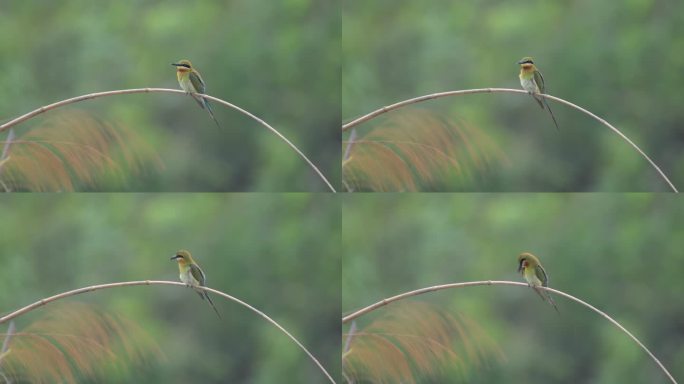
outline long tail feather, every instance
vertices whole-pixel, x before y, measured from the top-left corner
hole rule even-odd
[[[559,315],[560,313],[554,300],[552,298],[548,292],[544,291],[541,289],[534,288],[535,292],[537,292],[543,301],[550,303],[554,308]]]
[[[552,118],[557,130],[559,130],[559,127],[556,120],[554,115],[552,111],[545,98],[543,100],[544,104],[548,110]]]
[[[205,108],[204,103],[204,99],[203,99],[195,94],[194,93],[190,93],[190,94],[192,97],[203,110]]]
[[[560,314],[560,312],[555,302],[550,295],[550,294],[547,293],[546,295],[547,295],[548,302],[552,305],[558,314]]]
[[[221,317],[215,306],[213,302],[206,291],[204,293],[204,297],[202,298],[206,298],[209,303],[219,318],[221,318]]]
[[[540,106],[541,109],[544,109],[544,104],[542,100],[543,98],[534,93],[531,93],[532,96]]]
[[[217,120],[214,115],[209,103],[206,99],[203,99],[205,105],[211,117],[219,129],[221,129],[221,128]]]

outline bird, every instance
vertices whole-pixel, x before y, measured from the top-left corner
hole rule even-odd
[[[180,273],[180,281],[194,288],[201,298],[207,300],[214,310],[219,318],[221,317],[210,297],[208,296],[208,292],[204,290],[195,288],[198,286],[206,286],[206,277],[202,270],[192,257],[191,253],[186,250],[178,250],[170,260],[176,260],[178,264]]]
[[[177,67],[176,68],[177,78],[181,89],[190,94],[200,106],[203,109],[207,108],[207,110],[219,129],[221,128],[213,113],[208,101],[204,98],[197,95],[198,94],[204,94],[206,89],[205,84],[200,74],[188,59],[184,59],[170,65]]]
[[[558,313],[560,313],[554,301],[546,290],[540,289],[537,287],[548,287],[548,277],[538,258],[530,253],[526,252],[520,254],[518,257],[518,270],[531,287],[536,291],[543,300],[550,303]]]
[[[530,57],[525,57],[518,62],[521,67],[519,77],[522,88],[531,94],[533,98],[537,101],[543,110],[545,105],[550,114],[557,129],[559,129],[557,122],[545,98],[538,95],[541,93],[545,93],[544,79],[541,73],[536,67],[532,58]]]

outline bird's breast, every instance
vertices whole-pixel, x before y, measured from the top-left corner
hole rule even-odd
[[[525,280],[530,284],[534,286],[539,286],[543,285],[541,280],[537,277],[533,270],[529,268],[526,268],[524,275]]]
[[[533,75],[530,75],[529,77],[525,74],[521,72],[519,76],[520,80],[520,83],[523,89],[529,92],[538,93],[539,93],[539,90],[535,82],[534,83]]]
[[[184,91],[187,92],[195,92],[194,88],[190,80],[189,72],[179,72],[181,71],[177,72],[177,77],[179,84]]]
[[[193,277],[191,273],[190,269],[189,267],[187,271],[181,271],[180,275],[179,276],[181,281],[185,284],[194,285],[198,285],[198,284],[197,280]]]

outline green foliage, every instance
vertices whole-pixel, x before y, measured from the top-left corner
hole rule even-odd
[[[684,338],[678,327],[684,314],[682,269],[684,241],[684,206],[678,196],[651,194],[618,195],[606,194],[445,195],[441,194],[379,195],[360,194],[343,198],[343,309],[345,313],[406,291],[439,284],[486,280],[523,281],[517,270],[517,254],[527,251],[539,256],[548,273],[550,286],[580,298],[604,311],[626,327],[654,353],[676,378],[684,376],[680,358],[684,353]],[[536,383],[563,382],[665,382],[666,378],[653,361],[621,332],[593,312],[559,296],[554,297],[561,315],[526,287],[487,287],[483,286],[436,292],[412,298],[429,301],[453,313],[462,313],[476,322],[498,345],[507,359],[469,376],[469,383],[515,382]],[[360,329],[388,310],[384,308],[356,320]],[[461,382],[458,376],[446,375],[436,377],[435,382]]]
[[[180,248],[190,249],[207,276],[208,286],[230,294],[256,307],[282,325],[304,344],[336,378],[340,373],[339,325],[340,307],[340,207],[333,194],[172,194],[156,195],[134,194],[71,194],[67,195],[14,195],[1,197],[0,248],[0,280],[5,282],[0,293],[0,311],[4,314],[45,297],[76,288],[102,283],[136,280],[178,280],[178,267],[170,258]],[[117,313],[132,320],[159,345],[167,359],[132,368],[134,377],[140,382],[233,382],[270,383],[272,377],[288,377],[294,382],[324,382],[324,375],[293,342],[263,319],[241,306],[215,296],[213,300],[222,316],[222,320],[189,288],[164,286],[142,286],[98,291],[73,297],[66,300],[92,303],[103,311]],[[15,320],[18,328],[41,316],[43,310],[39,309]],[[123,376],[109,381],[126,383],[131,377]]]
[[[0,13],[0,54],[4,59],[0,87],[5,90],[0,96],[3,122],[46,104],[83,94],[116,89],[151,87],[179,88],[172,63],[182,58],[190,58],[204,76],[208,93],[250,111],[273,126],[300,148],[336,187],[340,178],[339,116],[340,26],[339,8],[331,1],[300,1],[257,2],[248,0],[185,2],[172,1],[100,2],[73,0],[46,3],[38,0],[3,3]],[[93,186],[83,185],[79,190],[182,191],[324,191],[328,188],[298,155],[290,150],[278,151],[282,161],[271,161],[269,141],[286,146],[263,127],[234,110],[214,105],[215,114],[224,130],[218,130],[206,112],[187,96],[158,93],[109,97],[79,103],[76,107],[92,113],[105,122],[133,130],[158,153],[166,168],[143,175],[130,175],[132,181],[122,187],[117,179]],[[53,117],[52,111],[17,126],[19,135]]]
[[[11,333],[4,359],[0,357],[0,371],[16,382],[49,383],[55,382],[66,383],[76,383],[90,381],[97,382],[108,378],[129,376],[135,369],[156,360],[163,360],[164,356],[160,349],[139,326],[136,322],[116,314],[109,314],[87,305],[63,302],[52,305],[33,322],[17,333]],[[7,334],[1,335],[7,340]]]
[[[684,3],[672,0],[661,2],[646,0],[618,2],[574,1],[507,1],[383,1],[343,1],[342,67],[343,117],[345,121],[400,100],[442,91],[492,87],[519,88],[517,61],[524,56],[533,56],[545,78],[548,93],[586,108],[611,123],[632,139],[660,166],[676,186],[684,186],[684,156],[680,123],[684,116],[680,103],[684,79],[684,35],[677,32],[684,21]],[[482,172],[482,178],[465,180],[454,174],[442,190],[495,191],[667,191],[668,187],[636,152],[606,128],[577,111],[549,101],[560,126],[557,132],[550,118],[529,96],[506,94],[483,94],[445,98],[420,104],[454,118],[462,118],[494,138],[511,162],[495,172]],[[382,123],[382,118],[362,124],[360,134]]]

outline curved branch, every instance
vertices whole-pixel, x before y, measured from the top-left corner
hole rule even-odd
[[[164,281],[144,280],[145,281],[135,281],[123,282],[95,285],[65,292],[46,298],[40,300],[32,304],[28,305],[0,318],[0,324],[1,324],[30,311],[54,301],[79,294],[104,289],[129,286],[148,285],[171,285],[187,287],[184,283],[168,281]],[[202,286],[194,287],[195,288],[210,292],[235,302],[245,307],[254,312],[269,322],[284,333],[304,351],[309,357],[321,370],[331,383],[336,384],[330,375],[316,358],[293,336],[279,324],[262,312],[243,301],[220,291],[210,288]]]
[[[354,312],[342,318],[342,324],[346,323],[372,311],[378,308],[399,300],[429,292],[452,288],[461,288],[473,286],[490,285],[503,285],[529,287],[527,283],[507,281],[480,281],[456,283],[440,285],[423,288],[407,292],[385,299]],[[605,313],[591,305],[571,295],[561,291],[547,287],[537,287],[539,288],[560,295],[578,303],[590,309],[599,314],[625,333],[647,353],[651,357],[670,380],[673,383],[677,383],[670,373],[658,359],[636,337],[616,321]]]
[[[75,97],[44,106],[16,118],[4,124],[0,125],[0,133],[11,127],[47,111],[70,104],[86,100],[107,96],[127,94],[161,92],[186,94],[185,91],[175,89],[157,88],[141,88],[137,89],[130,89],[99,92]],[[264,121],[247,111],[230,103],[212,96],[203,94],[196,94],[206,99],[211,100],[233,109],[253,119],[276,135],[295,151],[319,176],[332,192],[337,192],[334,188],[317,167],[293,144],[284,136]]]
[[[526,91],[517,89],[497,88],[484,88],[476,89],[442,92],[426,95],[402,101],[386,106],[362,116],[342,126],[343,132],[356,126],[377,116],[396,109],[412,104],[424,101],[450,96],[483,93],[509,93],[530,94]],[[546,94],[538,94],[542,97],[553,100],[571,107],[590,116],[610,129],[628,143],[643,157],[647,160],[650,164],[660,175],[674,192],[678,192],[677,189],[659,167],[633,142],[625,135],[606,121],[589,111],[572,103],[554,96]]]

